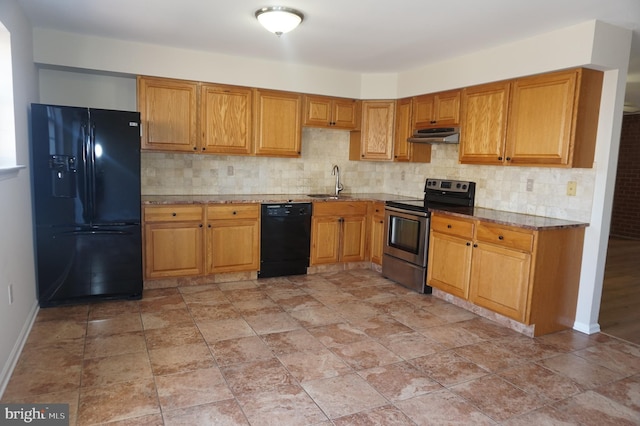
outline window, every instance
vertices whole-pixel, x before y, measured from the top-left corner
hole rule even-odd
[[[16,148],[15,123],[13,90],[11,43],[10,33],[2,23],[0,23],[0,179],[15,174],[21,167],[16,165]]]

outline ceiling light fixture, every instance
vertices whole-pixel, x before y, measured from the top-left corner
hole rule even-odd
[[[256,11],[255,15],[257,19],[263,26],[267,30],[279,36],[296,28],[301,23],[305,16],[300,12],[291,8],[279,6],[270,6],[268,7],[264,7]]]

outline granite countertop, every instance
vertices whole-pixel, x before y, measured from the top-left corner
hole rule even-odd
[[[498,224],[517,227],[534,230],[547,230],[589,226],[588,223],[538,216],[524,214],[505,211],[495,210],[479,207],[473,208],[449,209],[445,210],[431,209],[431,211],[466,218],[471,218]]]
[[[395,200],[408,201],[423,200],[418,198],[382,193],[350,193],[341,195],[338,199],[315,198],[302,194],[244,194],[210,195],[142,195],[142,204],[147,205],[188,204],[216,204],[239,203],[271,203],[294,202],[318,202],[355,201],[375,201],[382,202]],[[432,207],[431,211],[467,218],[477,219],[498,224],[536,230],[547,229],[558,229],[589,226],[588,223],[503,211],[479,207],[471,208],[461,207],[463,208],[449,208],[443,211]]]
[[[147,205],[180,204],[250,203],[270,203],[293,202],[324,202],[347,201],[351,200],[358,201],[378,201],[383,202],[393,200],[422,200],[417,198],[391,194],[379,193],[349,193],[345,194],[341,194],[338,199],[316,198],[301,194],[239,194],[217,195],[142,195],[142,204]]]

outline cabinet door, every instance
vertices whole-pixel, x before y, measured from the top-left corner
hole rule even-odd
[[[332,120],[332,99],[328,97],[305,95],[304,98],[304,126],[321,127],[330,127]]]
[[[509,164],[518,165],[526,164],[569,165],[569,149],[571,142],[577,72],[573,71],[554,73],[518,79],[513,83],[511,104],[509,115],[509,124],[507,132],[506,159]]]
[[[393,154],[393,141],[395,110],[395,101],[362,101],[362,124],[360,146],[360,154],[362,159],[373,160],[392,160]]]
[[[185,223],[175,222],[173,223],[151,223],[145,225],[145,278],[153,278],[187,276],[199,275],[203,273],[203,228],[201,223]]]
[[[471,281],[469,298],[472,303],[479,305],[518,321],[525,322],[527,301],[529,285],[529,274],[531,262],[531,254],[494,245],[479,242],[473,250],[473,255],[471,271]]]
[[[372,203],[372,207],[370,229],[370,239],[369,243],[370,251],[370,256],[371,262],[380,265],[382,264],[383,250],[385,237],[384,232],[384,203]]]
[[[185,81],[144,77],[138,77],[138,108],[141,114],[142,128],[142,150],[178,151],[191,152],[197,150],[197,93],[198,83]]]
[[[254,219],[246,220],[225,220],[209,221],[207,227],[207,273],[215,273],[249,271],[257,271],[259,267],[259,221]]]
[[[472,249],[470,240],[454,236],[432,231],[430,235],[428,262],[427,272],[428,271],[427,281],[428,285],[464,299],[468,299]]]
[[[353,262],[364,261],[366,257],[365,243],[366,241],[366,216],[347,216],[341,219],[342,232],[341,239],[340,262]]]
[[[459,120],[461,92],[458,89],[453,91],[443,92],[436,94],[434,110],[435,111],[434,118],[435,124],[438,126],[450,126],[459,124]]]
[[[395,128],[394,160],[399,162],[406,161],[410,161],[413,145],[407,142],[407,139],[413,134],[412,121],[412,98],[407,98],[397,101]]]
[[[341,224],[339,217],[331,216],[322,216],[318,217],[314,216],[312,220],[311,245],[311,254],[310,265],[338,263],[339,259],[340,235]]]
[[[251,129],[252,92],[250,88],[204,84],[201,87],[200,101],[201,105],[201,120],[200,124],[201,132],[201,141],[200,148],[203,152],[225,154],[249,154],[251,150]]]
[[[338,129],[352,130],[356,128],[358,123],[359,105],[358,101],[350,99],[343,99],[337,98],[333,100],[332,109],[332,127]]]
[[[426,95],[417,96],[413,98],[413,128],[418,129],[430,127],[434,126],[435,106],[435,94],[428,94]]]
[[[465,88],[462,94],[461,108],[462,114],[461,121],[459,157],[461,163],[476,164],[502,164],[504,160],[504,151],[505,147],[510,87],[510,81]]]
[[[255,155],[290,157],[299,157],[301,153],[301,121],[302,99],[301,95],[294,93],[265,90],[256,90],[255,94],[256,98],[255,103],[256,110],[255,117]]]

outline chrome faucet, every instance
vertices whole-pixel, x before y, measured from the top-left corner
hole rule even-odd
[[[340,182],[340,173],[338,165],[334,165],[332,171],[332,175],[336,175],[335,188],[335,196],[339,196],[340,191],[344,190],[343,186]]]

